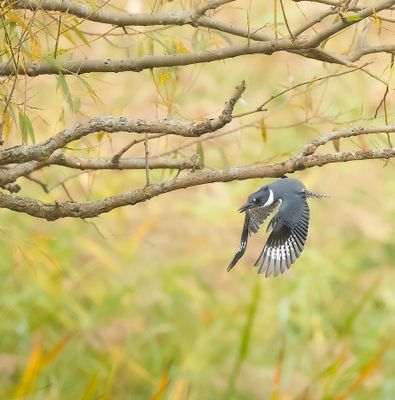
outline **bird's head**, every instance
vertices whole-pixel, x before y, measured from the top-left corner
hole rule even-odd
[[[241,207],[239,209],[240,212],[244,212],[249,209],[257,207],[263,207],[270,206],[274,201],[274,195],[272,190],[267,186],[265,186],[258,191],[254,193],[249,196],[247,202]]]

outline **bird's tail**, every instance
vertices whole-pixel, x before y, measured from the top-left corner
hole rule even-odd
[[[330,198],[331,196],[326,194],[314,192],[307,190],[305,190],[306,197],[309,198],[314,198],[319,199]]]

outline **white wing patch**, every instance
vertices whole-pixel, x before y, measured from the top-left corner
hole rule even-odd
[[[290,268],[293,263],[299,258],[303,250],[307,238],[309,221],[309,209],[307,203],[305,203],[298,222],[292,228],[277,219],[273,219],[272,227],[272,232],[255,265],[259,267],[259,273],[264,273],[266,277],[272,275],[276,276]]]

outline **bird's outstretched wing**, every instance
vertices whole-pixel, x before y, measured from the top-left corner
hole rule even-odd
[[[250,234],[252,233],[256,233],[259,231],[260,225],[262,225],[265,220],[277,207],[280,203],[280,201],[277,201],[266,207],[256,207],[246,211],[250,213],[250,220],[248,228]]]
[[[281,214],[281,210],[274,217],[268,227],[272,227],[272,231],[264,247],[260,256],[254,265],[259,267],[259,273],[265,273],[266,278],[271,275],[277,276],[280,273],[282,273],[292,265],[300,255],[303,250],[307,237],[309,224],[309,206],[305,200],[299,210],[295,210],[295,213],[290,217]]]
[[[260,226],[264,221],[275,209],[278,206],[279,202],[275,202],[269,206],[263,207],[255,207],[251,209],[247,209],[245,212],[245,219],[241,237],[239,246],[234,257],[228,266],[227,271],[230,271],[244,254],[247,246],[249,236],[253,233],[258,233]]]

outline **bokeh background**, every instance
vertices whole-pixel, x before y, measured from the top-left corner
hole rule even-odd
[[[238,245],[244,217],[236,211],[249,194],[270,181],[264,180],[213,184],[170,193],[141,204],[113,211],[93,220],[42,221],[23,214],[1,210],[0,253],[0,397],[4,399],[286,399],[394,399],[395,387],[394,313],[395,309],[395,201],[393,161],[363,161],[315,168],[293,174],[311,190],[330,194],[330,200],[311,200],[311,224],[306,248],[297,263],[283,276],[266,280],[252,267],[266,239],[264,229],[251,240],[245,257],[231,273],[225,271]],[[195,120],[216,115],[241,79],[246,81],[247,89],[235,112],[246,113],[282,90],[302,82],[348,70],[344,67],[280,53],[269,56],[247,56],[210,64],[122,74],[97,74],[64,78],[71,94],[66,95],[57,77],[45,76],[18,81],[13,104],[15,114],[23,108],[33,124],[37,142],[72,124],[100,114],[152,119],[162,117]],[[209,169],[281,160],[301,150],[306,142],[341,126],[385,124],[383,108],[374,115],[386,89],[382,83],[360,70],[302,86],[268,104],[266,112],[236,119],[222,131],[234,132],[181,150],[172,156],[180,157],[200,153]],[[139,33],[130,29],[126,37],[119,28],[102,37],[111,27],[85,21],[72,30],[59,41],[61,59],[96,58],[122,58],[173,51],[187,52],[224,46],[239,39],[184,27]],[[144,171],[109,171],[77,175],[46,194],[34,182],[23,181],[21,194],[48,201],[73,199],[84,201],[124,192],[145,184]],[[273,2],[238,1],[220,10],[219,18],[286,34],[281,14],[275,19]],[[71,146],[74,155],[89,156],[113,154],[134,137],[130,134],[94,135]],[[199,2],[117,1],[106,7],[135,11],[190,9]],[[365,68],[390,83],[387,99],[387,121],[392,123],[393,86],[389,55],[377,54],[363,62],[374,62]],[[290,24],[294,27],[326,8],[320,4],[285,2]],[[358,26],[326,43],[327,48],[346,53],[355,46],[353,38],[362,32]],[[387,136],[340,141],[340,150],[389,146]],[[370,25],[369,42],[392,43],[395,36],[390,24]],[[189,140],[170,137],[149,142],[152,156],[186,144]],[[58,167],[35,176],[53,185],[75,174]],[[53,36],[37,28],[38,56],[45,59],[54,43]],[[15,123],[7,136],[7,146],[22,142],[19,127]],[[49,33],[57,29],[56,18],[38,13],[36,20],[47,23]],[[174,176],[176,171],[151,171],[152,182]],[[142,156],[143,148],[136,145],[127,155]],[[322,151],[336,151],[330,143]],[[22,107],[18,99],[28,99]]]

